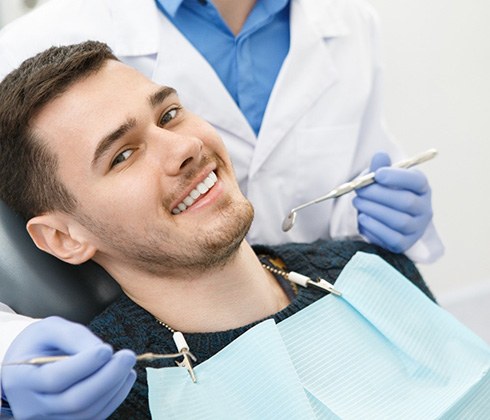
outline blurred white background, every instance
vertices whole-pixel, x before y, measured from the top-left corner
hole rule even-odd
[[[490,206],[490,103],[490,0],[462,0],[370,0],[380,16],[385,60],[385,114],[391,132],[410,154],[435,146],[441,152],[436,159],[419,167],[429,176],[432,187],[436,226],[446,246],[446,254],[435,264],[419,267],[441,303],[490,343],[490,222],[488,214]]]
[[[19,16],[27,12],[33,8],[46,2],[48,0],[0,0],[0,26],[2,26]],[[49,28],[46,29],[49,30]]]
[[[490,1],[486,0],[398,0],[370,0],[380,15],[382,27],[384,53],[386,66],[385,95],[386,120],[391,131],[410,155],[435,146],[441,155],[421,168],[429,177],[432,186],[436,225],[446,246],[446,255],[435,264],[419,267],[438,298],[439,302],[490,343],[490,222],[487,217],[490,206],[490,173],[487,162],[490,158],[490,17]],[[0,25],[4,24],[47,0],[0,0]]]

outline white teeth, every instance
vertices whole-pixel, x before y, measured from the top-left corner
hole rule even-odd
[[[185,197],[183,201],[177,205],[178,206],[171,211],[175,215],[179,214],[185,210],[193,204],[199,196],[206,193],[210,189],[214,186],[218,179],[215,173],[212,171],[203,181],[196,186],[196,188],[191,191],[187,197]]]
[[[188,207],[192,205],[195,200],[190,196],[186,197],[183,201],[184,204]]]
[[[199,183],[197,186],[197,190],[202,194],[206,193],[207,192],[209,188],[203,183]]]
[[[214,185],[215,181],[214,181],[209,177],[207,177],[203,182],[208,189],[212,187]]]

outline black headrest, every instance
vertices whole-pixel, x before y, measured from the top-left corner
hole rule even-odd
[[[34,317],[45,317],[51,315],[58,315],[77,322],[88,323],[93,317],[104,309],[122,293],[118,285],[100,266],[91,262],[78,266],[69,265],[37,249],[26,231],[24,221],[10,209],[0,199],[0,301],[8,305],[18,313]]]

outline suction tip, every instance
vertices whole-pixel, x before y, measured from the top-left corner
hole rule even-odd
[[[289,231],[293,226],[295,222],[296,216],[296,212],[290,212],[284,220],[282,224],[282,230],[285,232]]]

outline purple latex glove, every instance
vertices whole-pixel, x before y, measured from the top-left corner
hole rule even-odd
[[[357,195],[353,200],[353,204],[358,211],[358,224],[359,232],[372,243],[396,253],[403,253],[422,237],[432,218],[431,190],[426,177],[422,172],[414,169],[404,169],[388,167],[391,163],[389,156],[385,153],[377,153],[373,156],[369,170],[375,172],[375,183],[355,191]]]
[[[118,407],[128,394],[136,378],[136,374],[132,368],[136,362],[135,354],[127,349],[114,353],[109,345],[105,344],[84,326],[70,322],[58,317],[50,317],[30,325],[16,338],[7,351],[4,363],[27,360],[35,357],[59,355],[74,355],[69,359],[39,366],[26,365],[2,366],[2,389],[16,419],[34,418],[67,419],[101,419],[106,418]]]

